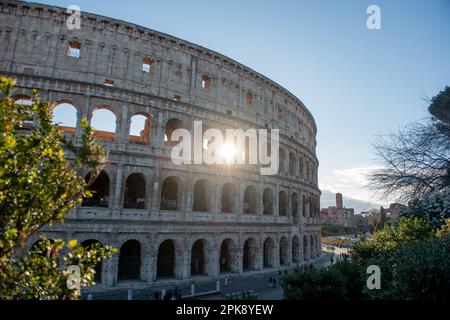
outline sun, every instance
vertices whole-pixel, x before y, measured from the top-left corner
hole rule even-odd
[[[236,153],[236,149],[234,145],[231,143],[226,143],[222,145],[219,151],[220,151],[220,155],[229,163],[230,162],[234,159]]]

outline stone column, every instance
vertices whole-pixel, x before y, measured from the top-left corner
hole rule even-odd
[[[128,141],[128,136],[130,125],[130,121],[128,113],[128,105],[123,105],[122,108],[122,112],[121,119],[117,119],[116,122],[116,133],[117,137],[116,139],[119,143],[120,144],[126,144]]]
[[[115,182],[114,196],[113,203],[113,208],[116,209],[120,209],[121,207],[121,198],[123,174],[123,164],[118,164],[117,166],[117,170]]]

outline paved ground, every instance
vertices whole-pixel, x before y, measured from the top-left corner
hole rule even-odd
[[[271,270],[262,272],[253,272],[244,276],[230,276],[225,286],[225,279],[220,279],[220,288],[223,294],[227,294],[235,292],[241,292],[247,290],[252,290],[258,295],[258,299],[263,300],[279,300],[283,298],[283,291],[279,284],[280,277],[277,270]],[[188,296],[191,292],[191,282],[183,284],[179,283],[175,284],[168,283],[155,285],[150,288],[144,286],[133,289],[133,299],[138,300],[149,300],[154,299],[154,293],[163,289],[170,290],[174,290],[176,285],[177,290],[181,291],[183,296]],[[103,292],[92,292],[92,300],[100,299],[104,300],[115,299],[123,300],[127,299],[128,292],[128,288],[127,284],[122,284],[123,289],[118,289],[113,291]],[[206,292],[216,290],[216,281],[212,281],[207,278],[198,278],[195,282],[196,292]],[[323,252],[321,257],[313,263],[314,267],[327,267],[331,262],[331,253]],[[218,300],[222,299],[222,295],[218,294],[214,294],[197,298],[195,299],[210,300]],[[275,288],[269,286],[269,278],[272,276],[278,280]],[[286,270],[288,273],[292,272],[293,268],[281,269],[283,276]],[[87,294],[85,293],[81,296],[86,300]]]

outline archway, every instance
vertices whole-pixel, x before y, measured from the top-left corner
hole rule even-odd
[[[130,143],[143,144],[149,144],[150,140],[151,128],[151,119],[149,115],[139,113],[132,116],[130,122],[129,141]]]
[[[263,264],[264,268],[270,268],[274,266],[274,265],[275,244],[272,238],[268,238],[264,241],[263,252]]]
[[[220,269],[220,273],[227,273],[232,272],[232,265],[233,261],[232,260],[233,256],[232,253],[234,249],[233,241],[230,239],[226,239],[222,241],[220,248],[220,256],[219,261]]]
[[[283,266],[288,264],[288,242],[286,237],[282,237],[280,240],[279,255],[280,253],[280,265]]]
[[[145,180],[142,174],[138,173],[134,173],[127,177],[125,186],[124,199],[124,208],[145,209],[145,203],[146,185]]]
[[[306,235],[303,238],[303,255],[304,261],[307,261],[308,259],[308,255],[307,251],[308,247],[308,239]]]
[[[171,137],[173,132],[177,129],[179,129],[183,127],[182,121],[176,118],[171,118],[173,119],[168,120],[165,127],[164,144],[167,145],[174,145],[178,143],[180,141],[171,141]]]
[[[92,128],[94,128],[95,132],[95,138],[99,140],[108,141],[114,141],[116,137],[116,122],[117,120],[115,114],[112,112],[110,107],[98,107],[94,109],[92,116],[91,123]]]
[[[173,240],[164,240],[159,247],[158,251],[157,264],[157,278],[171,277],[175,277],[175,245]]]
[[[243,270],[246,271],[256,270],[256,260],[257,248],[256,241],[252,238],[250,238],[245,241],[243,249]]]
[[[119,256],[118,280],[140,280],[141,258],[141,247],[139,241],[135,240],[128,240],[121,246]]]
[[[315,258],[315,249],[314,238],[311,234],[310,237],[310,256],[312,259]]]
[[[58,126],[64,133],[70,135],[75,136],[76,132],[77,120],[77,110],[72,104],[68,103],[59,103],[53,108],[52,113],[52,122]]]
[[[292,240],[292,262],[295,263],[299,263],[300,261],[300,241],[298,237],[296,236],[294,236]]]
[[[298,209],[299,205],[298,196],[295,192],[291,196],[291,214],[293,218],[293,222],[296,226],[298,223],[298,216],[299,218]]]
[[[160,209],[163,210],[179,210],[178,191],[178,181],[176,177],[169,177],[164,180],[164,181],[162,185],[161,192],[161,198]]]
[[[198,240],[193,244],[191,252],[191,276],[205,274],[205,260],[204,244],[204,240],[200,239],[202,240]]]
[[[294,176],[296,172],[295,171],[297,166],[296,163],[296,159],[294,154],[293,153],[289,153],[289,174],[292,176]]]
[[[207,180],[201,179],[194,184],[194,196],[193,211],[202,212],[208,212],[210,211],[209,204],[209,200],[208,193],[209,193]]]
[[[279,215],[282,216],[286,216],[287,214],[288,201],[287,196],[287,192],[283,190],[279,192]]]
[[[221,212],[227,213],[231,213],[233,210],[233,185],[230,183],[225,183],[222,189],[221,206]]]
[[[108,207],[109,203],[109,199],[110,181],[108,176],[105,171],[101,171],[94,181],[89,185],[91,182],[91,173],[88,174],[85,179],[86,183],[90,186],[88,188],[92,194],[92,197],[88,198],[84,198],[83,201],[82,206],[99,207]]]
[[[264,215],[272,215],[273,213],[273,192],[270,188],[266,188],[263,193],[263,202],[264,212],[263,210]]]
[[[243,212],[246,214],[255,214],[256,212],[256,191],[254,187],[250,185],[245,189],[243,202]]]

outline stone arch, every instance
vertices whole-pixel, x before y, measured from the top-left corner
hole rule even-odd
[[[288,242],[286,237],[282,237],[280,240],[279,247],[279,258],[280,266],[284,266],[288,264],[289,260],[288,255]]]
[[[160,245],[158,249],[157,264],[157,278],[171,278],[175,277],[176,259],[175,241],[171,239],[168,239],[163,241]]]
[[[108,106],[98,106],[93,109],[92,113],[91,124],[92,127],[95,131],[95,135],[96,139],[104,141],[113,141],[116,139],[117,123],[117,115],[115,111],[112,107]]]
[[[294,153],[290,152],[289,155],[289,173],[292,177],[293,176],[296,174],[296,168],[297,166],[296,161],[297,161],[295,156]]]
[[[178,141],[171,141],[171,137],[173,132],[177,129],[183,128],[183,123],[180,119],[176,118],[170,118],[166,123],[165,127],[164,140],[164,144],[167,145],[174,145],[178,143]]]
[[[308,238],[305,234],[303,237],[303,257],[304,261],[307,261],[308,259]]]
[[[202,275],[206,274],[206,257],[205,248],[206,242],[204,239],[200,239],[196,241],[195,241],[191,249],[191,276],[196,275]]]
[[[283,190],[282,189],[279,193],[279,215],[282,216],[287,216],[288,202],[287,192]]]
[[[101,261],[97,263],[94,268],[95,273],[94,278],[95,283],[101,283],[102,281],[102,268],[103,262]],[[101,248],[103,246],[101,242],[95,239],[88,239],[81,242],[81,246],[84,248],[89,248],[98,244],[100,244]]]
[[[285,151],[280,146],[279,151],[279,170],[280,172],[284,172],[286,168],[285,166],[286,160]]]
[[[127,241],[123,243],[120,249],[119,256],[118,277],[118,281],[123,280],[140,280],[141,274],[141,246],[138,240],[133,239]]]
[[[292,238],[292,262],[295,263],[299,263],[300,261],[300,241],[297,235]]]
[[[313,235],[310,235],[310,239],[308,240],[310,240],[309,245],[310,243],[310,256],[312,260],[315,256],[315,250],[314,246],[315,246],[314,242],[314,238]]]
[[[299,214],[298,210],[299,206],[299,202],[297,193],[293,192],[291,196],[291,214],[293,218],[293,223],[296,225],[298,223],[299,219]]]
[[[255,270],[257,269],[256,258],[258,250],[257,244],[255,240],[252,238],[248,238],[245,242],[243,248],[243,272],[248,271]]]
[[[174,176],[170,176],[165,178],[162,184],[161,191],[161,197],[160,210],[180,210],[181,198],[180,183],[180,179]]]
[[[220,273],[228,273],[233,272],[233,267],[235,263],[235,261],[234,263],[236,247],[234,242],[231,238],[227,238],[222,241],[220,246],[219,261],[219,269]]]
[[[263,193],[263,214],[266,215],[273,215],[273,193],[272,189],[268,188],[266,188]]]
[[[109,207],[110,180],[108,175],[103,169],[97,177],[96,177],[94,181],[91,181],[91,172],[86,176],[85,180],[89,187],[87,188],[92,192],[92,197],[88,198],[84,198],[83,201],[82,206],[99,207]]]
[[[123,208],[145,209],[146,183],[144,175],[140,173],[131,173],[127,178],[125,184],[124,197],[124,201]]]
[[[74,105],[68,101],[59,101],[52,105],[52,122],[58,126],[64,133],[70,135],[75,136],[78,119],[77,118],[78,109]]]
[[[233,212],[234,204],[234,187],[232,183],[229,182],[224,184],[222,188],[221,201],[221,212],[228,213],[229,213]]]
[[[147,113],[139,112],[135,114],[130,118],[129,138],[129,142],[131,143],[147,145],[150,143],[151,133],[151,126],[152,118]]]
[[[305,217],[306,217],[307,205],[306,196],[304,195],[302,195],[302,216]]]
[[[255,186],[250,185],[248,186],[247,186],[244,192],[243,199],[243,213],[248,214],[255,214],[256,212],[256,196],[257,198]]]
[[[211,190],[209,182],[205,179],[200,179],[195,182],[194,186],[193,199],[193,211],[200,212],[211,212],[212,210],[211,205],[211,201],[210,192]]]
[[[263,246],[263,267],[266,268],[271,268],[275,266],[275,243],[273,239],[269,237],[265,239]]]

